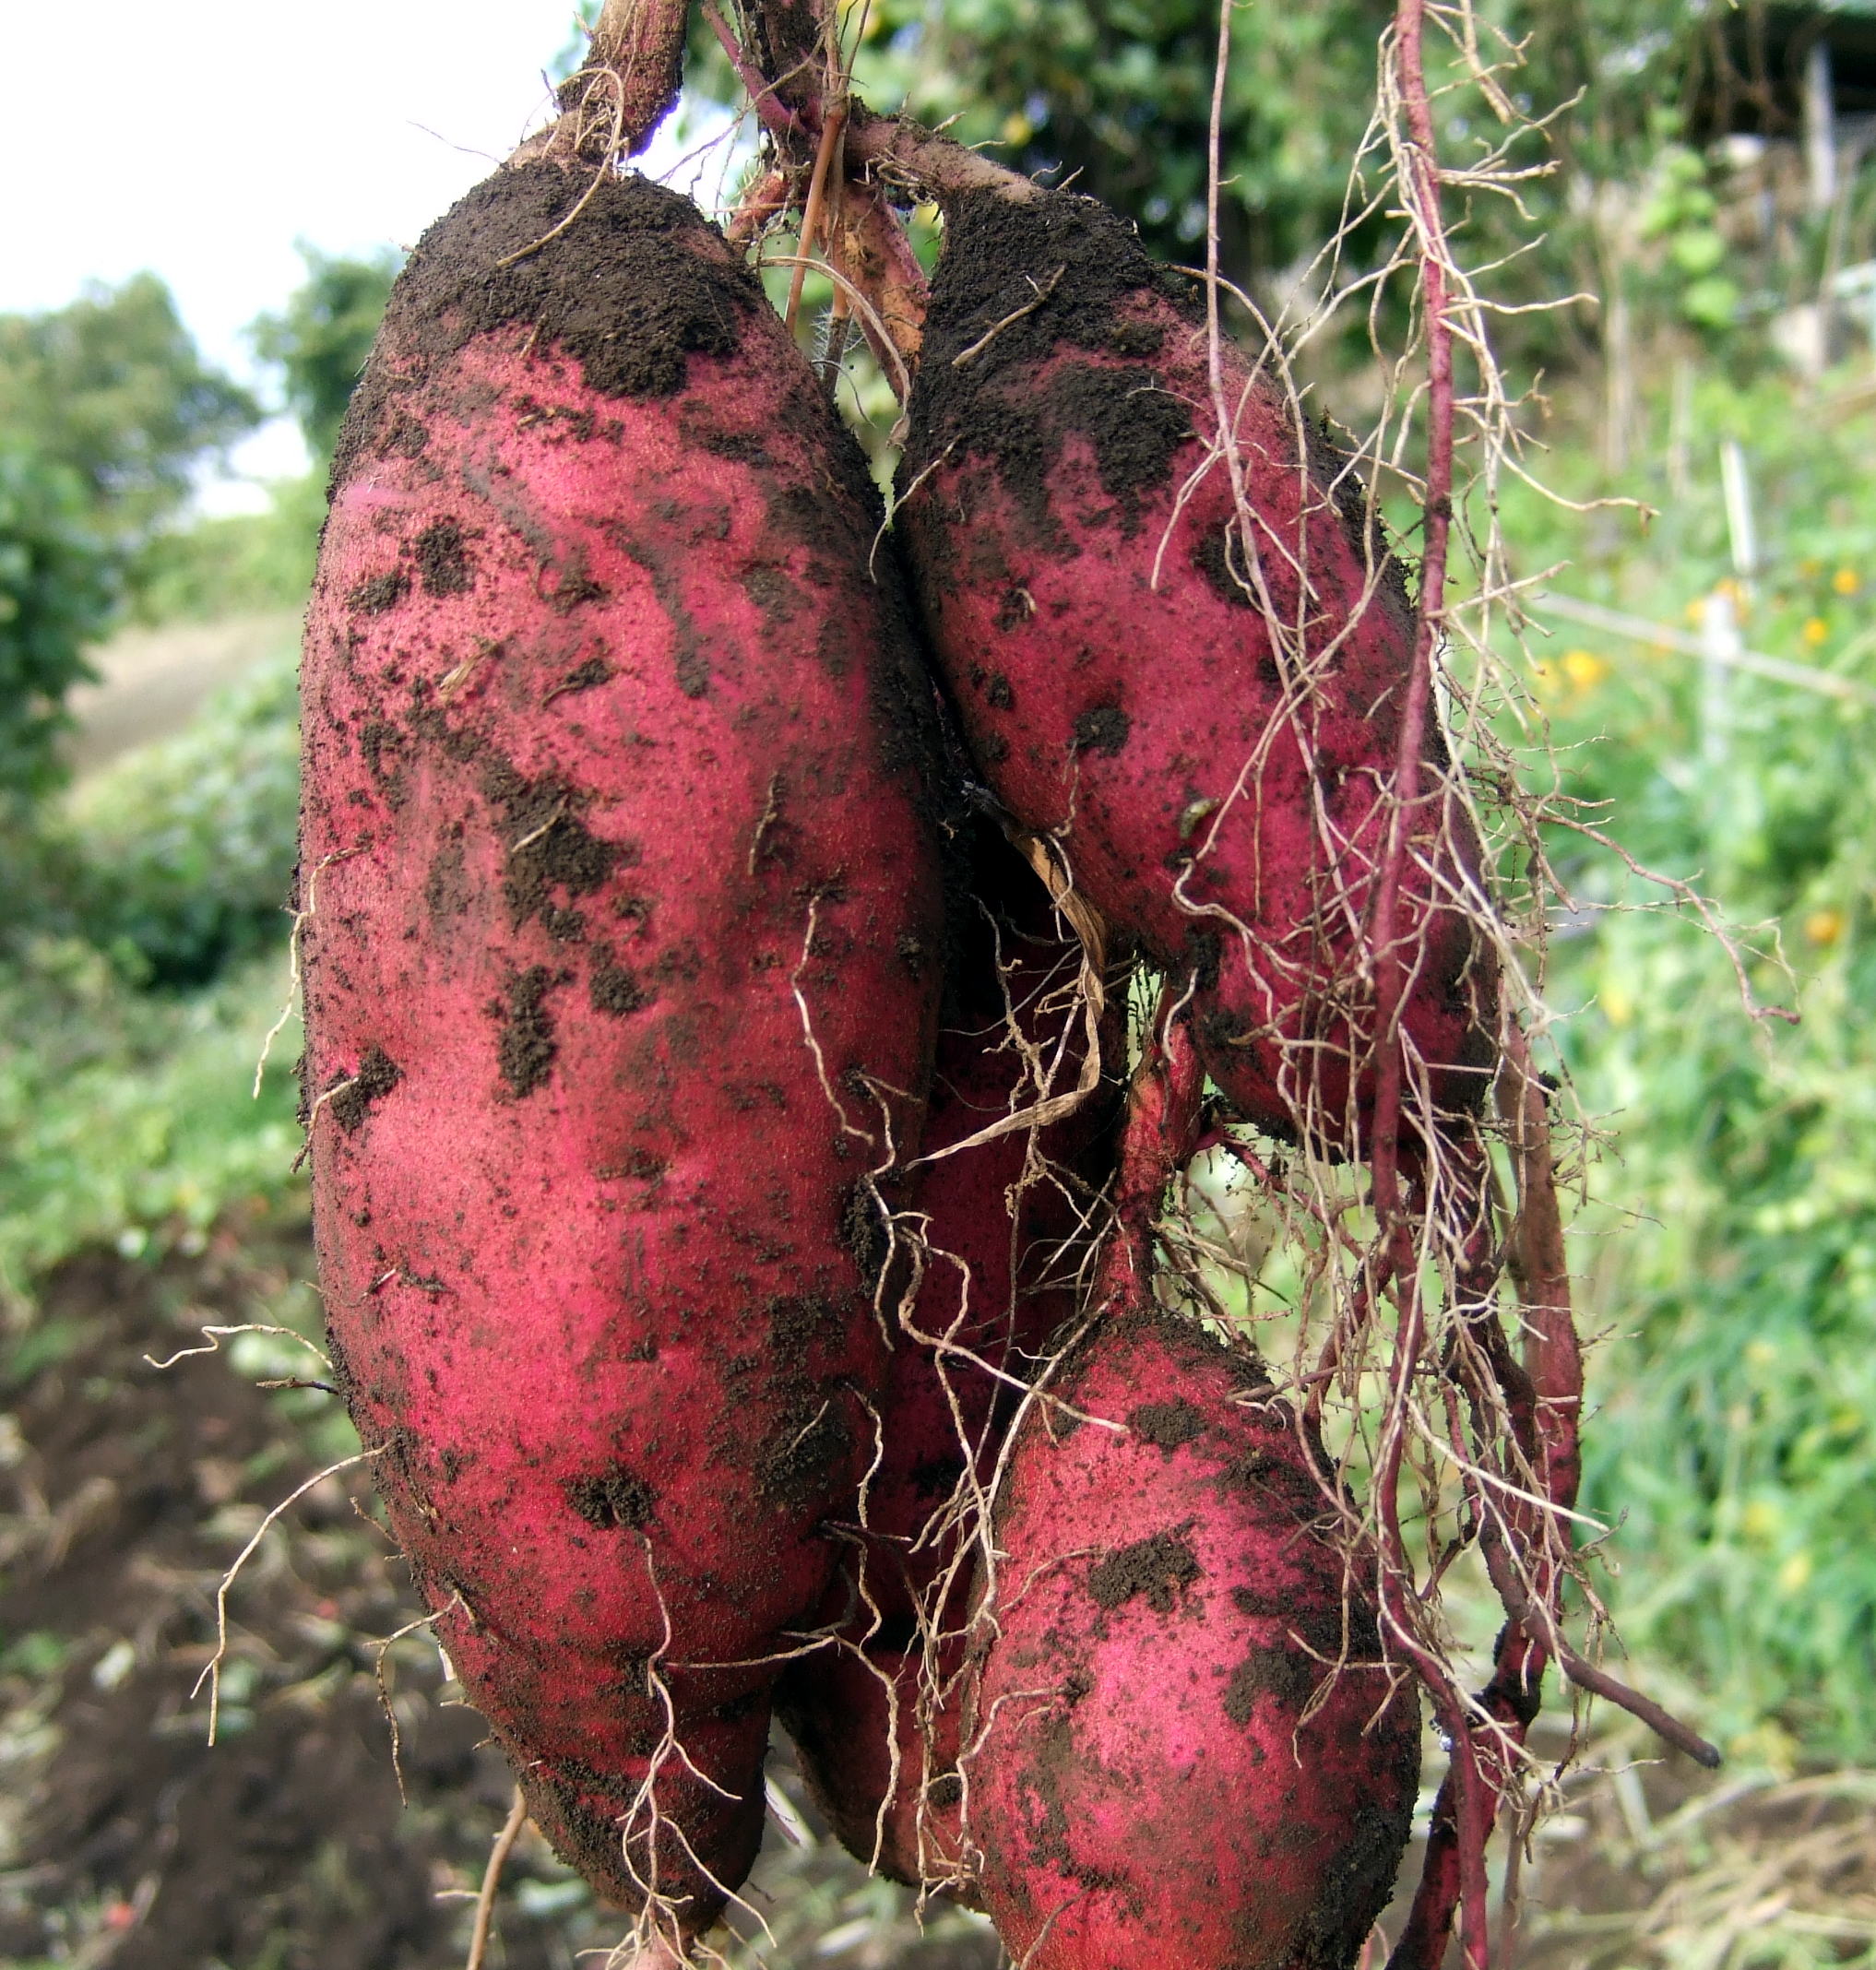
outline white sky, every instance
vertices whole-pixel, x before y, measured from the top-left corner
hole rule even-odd
[[[304,276],[296,237],[336,254],[413,242],[424,227],[513,148],[548,102],[540,71],[568,39],[573,0],[323,0],[298,9],[254,0],[0,0],[0,181],[9,187],[0,217],[0,312],[61,306],[90,278],[114,283],[145,267],[164,278],[206,355],[250,382],[255,371],[240,331],[260,312],[277,306]],[[301,469],[304,457],[294,427],[279,421],[239,449],[237,470],[262,478]],[[260,503],[253,482],[204,486],[204,506],[223,512]]]

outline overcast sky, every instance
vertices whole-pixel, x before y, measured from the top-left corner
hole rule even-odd
[[[9,186],[0,219],[0,312],[61,305],[90,278],[113,282],[147,267],[164,278],[206,354],[250,380],[255,373],[240,331],[261,311],[277,306],[303,277],[295,239],[338,253],[411,243],[425,225],[514,147],[548,102],[541,72],[569,37],[574,0],[457,0],[446,6],[407,0],[323,0],[301,8],[239,0],[93,0],[80,7],[42,0],[0,0],[0,180]],[[239,466],[261,476],[297,469],[304,456],[291,427],[279,424],[241,449]],[[206,504],[220,510],[255,501],[229,487],[207,489]]]

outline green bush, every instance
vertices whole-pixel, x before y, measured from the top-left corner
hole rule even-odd
[[[255,1063],[288,996],[288,900],[295,853],[298,755],[293,653],[286,648],[215,697],[189,728],[87,778],[63,804],[47,804],[27,848],[41,884],[40,915],[0,959],[0,1283],[18,1287],[85,1242],[112,1240],[129,1252],[199,1235],[230,1205],[248,1195],[290,1195],[298,1141],[291,1064],[299,1050],[298,1025],[290,1019],[274,1042],[260,1099],[252,1097]]]
[[[387,248],[368,258],[328,255],[303,241],[298,247],[308,275],[279,314],[261,315],[249,330],[258,356],[282,369],[289,404],[300,421],[309,447],[317,460],[330,460],[350,398],[367,359],[402,259]]]
[[[270,505],[265,512],[199,519],[188,527],[159,531],[141,545],[129,569],[133,612],[139,622],[155,624],[176,621],[212,621],[234,614],[303,609],[312,580],[319,531],[326,511],[324,472],[317,471],[272,486]]]
[[[213,988],[181,999],[136,991],[97,949],[77,939],[37,939],[0,971],[0,1287],[25,1289],[33,1276],[87,1242],[112,1241],[128,1254],[201,1233],[235,1200],[288,1193],[300,1139],[291,1064],[299,1051],[298,1026],[291,1022],[276,1040],[259,1101],[252,1098],[255,1061],[287,995],[287,962],[279,949],[233,970]]]
[[[83,658],[83,647],[100,635],[114,611],[116,592],[111,563],[86,524],[83,492],[74,474],[22,449],[0,448],[0,805],[14,805],[43,795],[60,777],[56,742],[69,723],[64,703],[71,685],[94,674]]]
[[[93,282],[70,304],[53,311],[0,314],[0,427],[77,475],[92,524],[116,544],[130,547],[188,502],[198,461],[220,453],[262,421],[260,406],[225,374],[204,362],[164,281],[146,271],[113,288]]]
[[[187,730],[137,752],[87,779],[72,796],[63,831],[66,852],[80,872],[79,925],[91,942],[111,954],[134,981],[172,988],[199,985],[283,935],[296,852],[298,787],[297,686],[292,655],[285,651],[217,695]]]
[[[1585,1331],[1605,1335],[1593,1359],[1585,1504],[1621,1526],[1613,1607],[1628,1643],[1686,1671],[1704,1688],[1704,1728],[1760,1755],[1876,1758],[1876,791],[1869,773],[1876,711],[1739,672],[1716,691],[1697,658],[1562,626],[1531,683],[1564,766],[1564,790],[1646,865],[1699,886],[1739,926],[1747,981],[1760,1001],[1796,1007],[1799,1025],[1748,1017],[1729,956],[1713,937],[1594,844],[1555,828],[1550,843],[1585,911],[1555,945],[1549,987],[1574,1086],[1609,1140],[1591,1176],[1595,1203],[1574,1231]],[[1763,569],[1739,599],[1749,646],[1876,684],[1876,509],[1868,488],[1876,418],[1849,407],[1827,414],[1777,377],[1741,388],[1708,374],[1692,398],[1691,488],[1676,494],[1666,482],[1667,405],[1656,405],[1654,459],[1620,488],[1662,506],[1645,540],[1605,514],[1573,517],[1514,494],[1505,522],[1525,570],[1574,559],[1557,585],[1678,629],[1730,568],[1716,448],[1732,435],[1749,456]],[[1552,460],[1576,493],[1602,490],[1582,455]]]

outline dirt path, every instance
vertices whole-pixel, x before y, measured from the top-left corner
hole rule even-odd
[[[257,662],[293,647],[301,632],[298,615],[284,612],[243,616],[209,623],[186,623],[125,632],[90,655],[102,680],[78,688],[71,694],[70,708],[79,723],[69,754],[80,777],[137,746],[165,737],[184,726],[211,694]]]

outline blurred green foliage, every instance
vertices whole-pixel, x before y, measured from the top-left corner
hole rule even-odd
[[[1615,1608],[1625,1640],[1645,1656],[1685,1665],[1706,1689],[1708,1727],[1764,1756],[1876,1756],[1876,793],[1870,772],[1876,711],[1739,672],[1710,679],[1697,658],[1561,625],[1528,682],[1564,770],[1563,791],[1646,867],[1699,886],[1739,926],[1741,967],[1756,1001],[1797,1009],[1799,1024],[1748,1016],[1730,957],[1716,940],[1592,841],[1554,829],[1551,847],[1577,905],[1554,943],[1548,997],[1564,1014],[1560,1043],[1584,1108],[1608,1133],[1573,1244],[1585,1286],[1583,1326],[1608,1335],[1594,1360],[1595,1411],[1585,1430],[1587,1508],[1621,1524]],[[1646,456],[1621,485],[1661,507],[1646,532],[1607,511],[1573,516],[1516,490],[1505,516],[1522,573],[1573,558],[1559,586],[1682,632],[1732,570],[1716,449],[1732,436],[1749,458],[1763,571],[1736,597],[1750,646],[1876,684],[1876,507],[1869,478],[1876,422],[1870,386],[1815,398],[1772,376],[1742,387],[1707,368],[1675,412],[1669,389],[1651,402]],[[1549,461],[1562,490],[1581,497],[1609,490],[1573,446]]]
[[[89,1241],[111,1242],[132,1256],[202,1232],[232,1201],[288,1192],[299,1141],[291,1066],[300,1048],[297,1024],[291,1021],[276,1041],[259,1100],[249,1093],[264,1038],[288,995],[286,957],[278,951],[236,967],[206,990],[182,998],[133,991],[103,954],[84,940],[43,938],[0,967],[0,1288],[24,1292],[36,1273]]]
[[[322,465],[331,458],[345,410],[369,353],[401,260],[389,249],[369,258],[328,255],[303,242],[299,247],[308,276],[280,312],[258,316],[250,332],[256,354],[283,371],[287,403],[300,422],[310,451]]]
[[[91,943],[111,955],[132,982],[175,988],[208,983],[230,965],[279,941],[296,859],[299,759],[296,652],[289,647],[221,693],[189,728],[91,775],[76,789],[61,823],[73,863],[81,870],[80,928]]]
[[[841,0],[858,90],[875,109],[904,110],[1023,171],[1094,194],[1134,219],[1158,256],[1187,263],[1202,256],[1218,9],[1206,0]],[[1481,61],[1504,66],[1497,106],[1460,78],[1466,61],[1437,30],[1429,33],[1430,79],[1442,91],[1440,137],[1450,162],[1461,169],[1510,140],[1513,164],[1558,167],[1520,185],[1523,209],[1502,197],[1477,196],[1453,216],[1461,250],[1476,263],[1515,253],[1493,280],[1496,292],[1515,300],[1600,288],[1610,268],[1603,187],[1639,184],[1697,106],[1707,110],[1743,85],[1765,28],[1763,10],[1745,9],[1738,23],[1684,0],[1490,0],[1470,12]],[[1342,250],[1342,278],[1359,279],[1381,265],[1395,229],[1349,204],[1349,166],[1371,136],[1381,39],[1395,11],[1384,0],[1328,0],[1305,7],[1236,6],[1221,108],[1219,232],[1222,267],[1270,307],[1348,219],[1354,219]],[[1593,308],[1530,314],[1500,322],[1501,338],[1533,361],[1549,362],[1591,351],[1601,333]],[[713,38],[701,25],[693,33],[690,87],[725,101],[741,95]],[[1512,124],[1574,101],[1548,137]],[[1353,324],[1348,353],[1364,359]]]
[[[65,698],[72,685],[92,674],[82,653],[110,622],[118,597],[111,563],[88,525],[82,489],[75,473],[10,442],[0,445],[0,870],[6,862],[5,835],[18,826],[21,804],[48,791],[60,777],[56,741],[65,727]]]
[[[200,1231],[232,1200],[287,1191],[298,1142],[291,1066],[299,1049],[296,1020],[277,1038],[259,1101],[250,1092],[264,1037],[290,996],[286,941],[297,821],[297,706],[292,652],[286,647],[213,699],[185,730],[103,768],[46,811],[34,841],[37,907],[23,910],[0,957],[0,1282],[23,1287],[33,1273],[89,1240],[116,1240],[127,1251]]]
[[[65,308],[36,314],[0,315],[0,425],[19,446],[76,474],[84,487],[94,526],[113,540],[130,547],[184,505],[197,461],[220,451],[260,422],[263,411],[251,395],[220,373],[204,364],[163,281],[143,272],[114,289],[94,285]]]
[[[1688,146],[1668,140],[1656,160],[1652,195],[1641,216],[1640,237],[1645,242],[1660,241],[1665,247],[1665,270],[1680,316],[1702,330],[1723,330],[1735,320],[1741,298],[1739,284],[1725,267],[1728,248],[1719,225],[1719,202],[1709,183],[1707,161]]]
[[[148,540],[137,558],[133,607],[139,620],[151,623],[301,607],[311,584],[319,529],[326,512],[326,477],[344,412],[371,349],[399,262],[392,252],[364,257],[330,255],[302,243],[308,277],[279,311],[259,316],[249,331],[256,354],[280,372],[285,403],[300,423],[314,466],[305,475],[274,484],[269,506],[261,513],[220,516],[162,530]]]
[[[318,535],[327,510],[324,468],[273,484],[269,504],[264,511],[205,517],[153,536],[138,556],[130,610],[146,625],[182,621],[210,621],[232,615],[303,609],[313,576]]]

